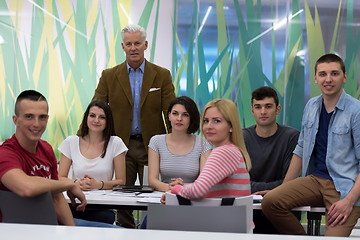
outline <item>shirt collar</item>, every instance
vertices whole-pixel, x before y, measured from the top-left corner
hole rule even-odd
[[[338,101],[335,106],[335,108],[343,110],[345,108],[346,102],[346,95],[347,95],[344,89],[342,89],[342,92]],[[317,100],[316,102],[321,106],[323,101],[322,94]]]
[[[346,101],[346,95],[347,95],[344,89],[342,89],[342,93],[335,107],[339,109],[343,110],[345,109]]]
[[[143,74],[144,72],[145,64],[146,60],[145,59],[138,69],[140,69]],[[132,68],[128,63],[127,61],[126,64],[128,72],[130,72],[130,69],[134,70]]]

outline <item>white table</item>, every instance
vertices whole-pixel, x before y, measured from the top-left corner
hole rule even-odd
[[[95,191],[85,192],[88,204],[96,208],[115,209],[145,210],[147,210],[148,204],[151,202],[155,202],[159,203],[162,192],[154,192],[153,194],[157,196],[156,198],[152,197],[143,197],[145,196],[149,196],[149,194],[142,194],[130,196],[123,196],[119,191],[117,194],[110,190],[103,190],[99,191]],[[307,212],[308,216],[308,227],[307,231],[309,235],[319,235],[320,231],[321,217],[325,212],[325,208],[316,208],[308,206],[303,206],[292,209],[295,211],[302,211]],[[253,203],[253,210],[261,210],[261,203]],[[70,201],[65,192],[65,196],[68,202]]]
[[[98,207],[105,208],[119,208],[126,207],[131,208],[135,210],[146,210],[149,203],[151,202],[155,203],[155,202],[159,203],[162,193],[156,191],[150,195],[145,193],[134,196],[130,196],[121,195],[121,193],[117,194],[110,190],[100,190],[96,191],[84,192],[87,200],[88,205],[94,205]],[[309,206],[303,206],[292,209],[295,211],[312,211],[313,208]],[[253,203],[253,210],[261,210],[261,203]],[[64,191],[64,196],[70,204],[69,198]],[[315,208],[317,213],[319,210],[323,212],[323,208],[319,208]],[[153,194],[157,197],[151,197],[152,195]],[[146,196],[151,196],[149,197],[144,197]]]
[[[144,193],[140,194],[136,196],[130,193],[129,194],[118,192],[114,192],[110,190],[102,190],[96,191],[84,192],[87,200],[87,204],[97,208],[116,209],[121,209],[142,210],[146,210],[149,202],[155,202],[160,203],[160,198],[162,194],[161,192],[155,192],[150,194]],[[64,196],[70,204],[70,201],[65,191]],[[143,197],[147,195],[149,197]],[[157,197],[150,197],[155,196]]]
[[[311,211],[311,207],[309,206],[300,206],[302,207],[298,207],[291,210],[296,211],[307,211],[305,212]],[[261,203],[254,203],[253,205],[253,209],[255,210],[259,210],[263,209],[261,207]]]
[[[288,240],[325,240],[348,239],[346,238],[322,237],[312,236],[301,236],[279,235],[248,234],[232,233],[219,233],[201,232],[179,231],[148,230],[130,229],[99,228],[59,226],[40,225],[18,224],[10,224],[0,223],[0,227],[1,239],[18,240],[77,240],[81,239],[92,240],[108,240],[123,239],[121,240],[134,239],[159,240],[161,239],[182,240],[186,239],[207,240]]]

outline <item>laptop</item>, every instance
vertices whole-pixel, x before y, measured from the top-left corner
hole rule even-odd
[[[150,186],[131,185],[115,185],[112,190],[114,191],[131,192],[135,192],[150,193],[154,191],[154,188]]]

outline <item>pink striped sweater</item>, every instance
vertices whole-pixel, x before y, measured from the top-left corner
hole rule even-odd
[[[192,200],[192,199],[196,199],[216,197],[233,197],[250,195],[250,180],[248,171],[247,171],[243,156],[238,148],[232,144],[228,144],[216,148],[212,150],[202,171],[194,183],[188,184],[183,186],[177,185],[171,188],[171,193],[178,194],[185,198]]]

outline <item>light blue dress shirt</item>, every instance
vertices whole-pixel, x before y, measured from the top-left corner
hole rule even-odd
[[[343,91],[335,107],[334,112],[330,120],[328,131],[328,139],[326,159],[326,163],[329,173],[333,180],[336,190],[340,192],[340,198],[343,199],[349,192],[353,186],[360,172],[360,102]],[[302,127],[297,146],[294,151],[295,154],[302,158],[302,177],[311,174],[315,169],[314,161],[310,161],[315,142],[316,135],[318,130],[319,118],[323,99],[321,95],[309,100],[305,107],[302,123]],[[358,200],[355,205],[360,207],[360,200]]]
[[[140,66],[140,67],[135,70],[128,65],[128,63],[126,63],[129,75],[130,84],[132,93],[133,107],[133,117],[131,129],[131,135],[140,134],[141,134],[140,113],[140,105],[141,95],[143,76],[144,75],[145,59],[144,61]]]

